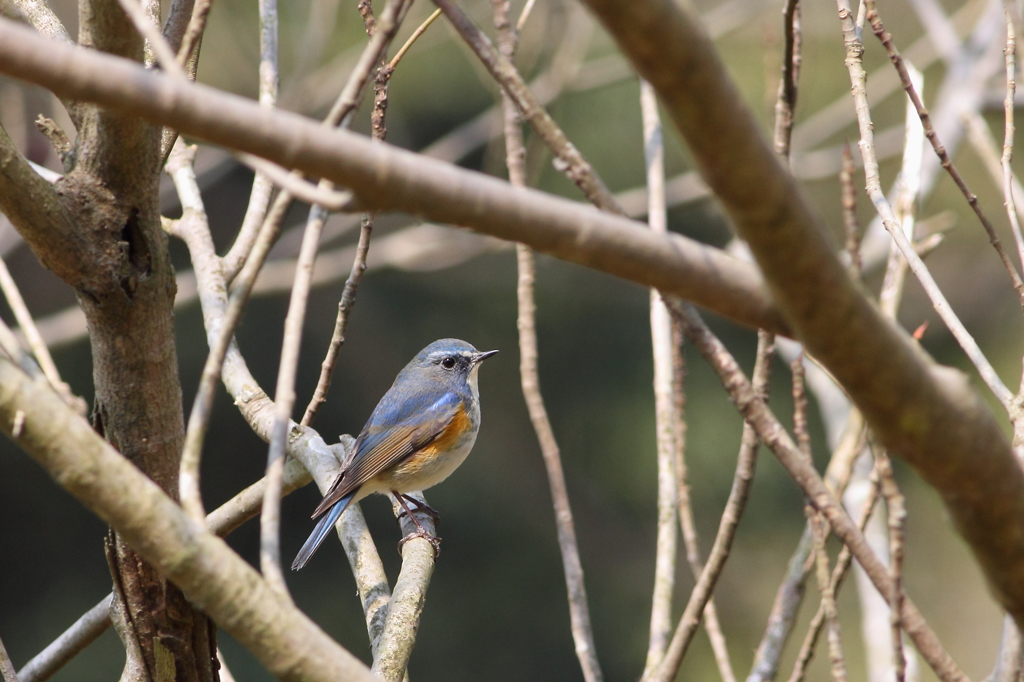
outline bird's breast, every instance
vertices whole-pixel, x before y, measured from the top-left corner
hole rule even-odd
[[[479,420],[462,408],[458,412],[443,432],[430,443],[410,456],[390,471],[380,475],[381,483],[389,490],[408,492],[427,489],[447,478],[467,457],[475,442]]]

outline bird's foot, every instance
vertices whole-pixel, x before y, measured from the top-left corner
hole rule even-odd
[[[400,503],[402,507],[402,511],[398,516],[399,520],[403,516],[409,516],[421,531],[423,530],[419,525],[408,506],[403,502],[409,502],[415,506],[415,511],[420,511],[430,517],[436,527],[440,526],[440,516],[438,512],[426,503],[403,493],[393,493]]]
[[[431,534],[423,530],[404,536],[398,543],[398,551],[401,556],[405,544],[409,541],[416,538],[421,538],[427,540],[433,548],[435,561],[439,557],[440,551],[441,538]]]

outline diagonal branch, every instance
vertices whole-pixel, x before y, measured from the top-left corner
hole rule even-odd
[[[840,382],[886,447],[906,459],[942,496],[960,533],[971,547],[997,597],[1019,623],[1024,623],[1024,482],[1024,476],[999,425],[961,373],[938,365],[924,355],[905,332],[886,322],[848,276],[794,180],[762,137],[756,120],[741,99],[709,39],[690,12],[671,0],[636,0],[627,4],[606,0],[586,0],[643,76],[652,82],[689,146],[704,176],[747,241],[782,310],[807,348]]]
[[[42,379],[32,381],[5,359],[0,359],[0,428],[68,490],[105,521],[142,556],[182,589],[186,596],[254,654],[276,676],[284,680],[356,680],[371,682],[375,679],[364,665],[330,638],[295,607],[277,596],[250,566],[217,537],[188,516],[162,490],[95,433],[87,422],[67,408]],[[21,430],[15,435],[11,430],[18,412],[24,416]]]
[[[714,336],[692,306],[669,300],[670,307],[683,322],[685,335],[717,373],[736,407],[806,495],[809,503],[825,518],[838,538],[842,540],[870,577],[872,582],[883,595],[891,594],[893,582],[886,567],[873,552],[859,529],[832,494],[805,454],[798,447],[756,391],[724,344]],[[924,658],[943,682],[963,682],[968,679],[948,654],[909,597],[905,595],[900,604],[903,626]]]
[[[40,262],[67,281],[72,281],[78,271],[77,264],[89,248],[64,209],[56,189],[36,172],[22,155],[4,129],[0,125],[0,212],[4,213],[28,244]],[[53,41],[42,39],[48,45]]]
[[[755,269],[717,250],[677,235],[656,236],[634,222],[535,191],[508,187],[506,183],[340,131],[328,131],[308,119],[281,111],[263,110],[256,103],[197,84],[181,83],[107,55],[57,46],[8,21],[0,21],[0,72],[35,82],[54,90],[157,121],[190,135],[245,151],[351,188],[364,204],[383,210],[401,210],[439,221],[468,226],[499,238],[523,242],[542,252],[681,296],[742,323],[786,335],[788,327],[775,309]]]

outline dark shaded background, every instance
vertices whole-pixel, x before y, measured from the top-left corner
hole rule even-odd
[[[514,255],[510,248],[432,272],[373,270],[364,280],[327,405],[314,425],[328,438],[357,431],[405,361],[432,339],[454,336],[502,353],[482,370],[483,426],[473,455],[451,480],[429,492],[430,503],[442,512],[444,547],[433,580],[409,674],[420,682],[460,679],[521,680],[581,679],[568,626],[564,583],[544,468],[519,390]],[[647,290],[613,278],[541,256],[537,288],[542,386],[562,453],[576,519],[599,655],[607,680],[636,679],[644,665],[653,571],[656,473]],[[0,634],[18,668],[110,590],[102,547],[106,527],[49,479],[30,459],[4,441],[0,445]],[[910,507],[905,584],[952,654],[972,678],[988,674],[996,648],[1000,616],[961,540],[954,534],[935,494],[896,462]],[[733,554],[715,594],[737,674],[745,676],[779,580],[803,527],[802,495],[764,451]],[[413,150],[423,147],[494,103],[494,90],[441,20],[414,47],[391,81],[388,141]],[[964,218],[931,262],[952,302],[1005,378],[1019,373],[1021,324],[1014,297],[982,235],[944,179],[920,213],[924,218],[953,207]],[[637,82],[630,78],[599,89],[565,94],[551,111],[615,191],[643,184]],[[690,357],[688,384],[688,458],[695,511],[706,553],[730,486],[741,422],[700,358]],[[366,633],[352,578],[338,543],[328,541],[305,571],[287,576],[297,604],[345,646],[368,662]],[[255,2],[217,0],[203,48],[200,80],[247,95],[255,94],[257,42]],[[744,26],[719,41],[725,58],[768,131],[779,56],[779,3],[752,1]],[[204,500],[210,510],[262,475],[266,451],[222,393],[207,440],[203,470]],[[806,42],[798,121],[849,89],[833,7],[826,4],[805,7]],[[304,86],[294,70],[302,66],[310,6],[299,2],[282,6],[282,105],[316,115],[335,96],[327,78]],[[248,364],[265,389],[272,390],[287,299],[283,294],[254,300],[237,335]],[[316,291],[311,299],[297,392],[303,406],[311,393],[330,334],[344,274]],[[205,177],[204,194],[219,247],[227,247],[241,219],[252,173],[231,165]],[[33,312],[42,317],[73,304],[73,295],[21,247],[7,258]],[[0,118],[43,161],[48,150],[24,123],[50,102],[40,91],[0,79]],[[177,311],[178,345],[186,407],[190,404],[207,350],[197,303]],[[542,1],[524,36],[524,69],[537,71],[565,29],[566,5]],[[112,630],[57,675],[56,680],[108,680],[118,677],[124,657]],[[945,363],[966,365],[914,283],[909,283],[903,322],[910,328],[931,319],[924,346]],[[721,246],[730,236],[712,201],[701,201],[671,211],[670,228]],[[312,527],[308,516],[320,497],[311,485],[283,502],[283,555],[291,558]],[[333,26],[321,64],[360,47],[365,39],[354,3],[340,3]],[[397,526],[382,498],[363,503],[389,575],[398,575]],[[57,348],[56,361],[75,391],[91,400],[91,365],[85,340]],[[854,680],[863,672],[853,587],[840,595],[847,661]],[[1002,230],[1001,198],[967,151],[957,161]],[[239,681],[271,678],[241,647],[222,634],[223,655]],[[713,326],[748,369],[753,356],[754,334],[712,319]],[[837,184],[831,179],[807,187],[830,226],[839,227]],[[682,671],[700,679],[716,675],[706,636],[699,635]],[[901,3],[885,10],[898,43],[918,38],[922,30]],[[242,555],[257,566],[258,528],[249,522],[228,539]],[[772,392],[773,409],[789,422],[789,377],[780,360]],[[493,144],[462,163],[503,176],[501,144]],[[573,188],[545,162],[537,184],[546,190],[577,198]],[[904,102],[894,96],[875,110],[879,127],[900,121]],[[688,169],[686,155],[669,132],[669,174]],[[677,615],[693,582],[681,559]],[[587,57],[612,54],[610,42],[598,31]],[[376,237],[410,223],[407,216],[382,219]],[[423,2],[415,7],[401,39],[433,8]],[[821,467],[828,455],[815,417],[815,453]],[[172,242],[177,268],[189,268],[184,247]],[[866,61],[878,67],[885,55],[872,43]],[[483,24],[490,4],[468,2]],[[883,167],[883,185],[892,182],[898,163]],[[57,5],[73,31],[74,9]],[[810,679],[828,675],[820,657]],[[340,67],[326,72],[339,83],[347,71]],[[290,214],[293,225],[305,220],[304,208]],[[871,206],[862,199],[861,218],[867,223]],[[356,129],[367,129],[365,106]],[[937,83],[937,66],[925,78]]]

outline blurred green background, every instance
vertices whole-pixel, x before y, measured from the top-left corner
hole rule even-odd
[[[473,455],[451,479],[427,494],[443,518],[444,549],[432,581],[409,675],[418,682],[461,679],[518,680],[582,680],[571,640],[565,588],[544,467],[519,389],[514,252],[506,247],[436,269],[375,268],[364,279],[327,405],[314,425],[329,439],[358,430],[399,369],[424,345],[440,337],[458,337],[502,353],[482,370],[483,426]],[[656,477],[648,293],[639,286],[540,256],[537,289],[542,387],[562,453],[577,526],[599,657],[608,680],[638,679],[646,651],[655,541]],[[18,668],[109,591],[103,524],[51,481],[31,460],[5,441],[0,444],[0,634]],[[897,472],[910,506],[905,579],[909,592],[964,670],[975,679],[987,675],[993,663],[1001,617],[962,541],[955,535],[936,495],[897,460]],[[750,501],[716,596],[737,675],[746,675],[779,581],[804,525],[802,496],[766,450],[759,462]],[[417,151],[493,106],[496,90],[442,19],[415,45],[392,78],[388,114],[389,142]],[[920,209],[921,218],[955,210],[957,226],[929,261],[956,309],[1009,384],[1020,370],[1021,319],[1012,289],[979,228],[946,178]],[[327,110],[365,38],[354,2],[311,1],[281,5],[282,106],[316,116]],[[627,76],[607,78],[601,87],[569,87],[549,109],[615,192],[643,185],[638,82]],[[730,487],[741,423],[715,378],[699,359],[688,352],[687,449],[692,496],[705,556]],[[770,132],[781,46],[781,3],[752,0],[735,4],[737,24],[719,39],[720,49],[749,104]],[[337,542],[328,542],[305,571],[287,576],[297,604],[349,650],[368,661],[368,644],[352,577]],[[217,0],[203,46],[199,80],[248,96],[255,96],[258,52],[256,3]],[[222,393],[207,440],[203,468],[204,501],[210,510],[261,476],[267,452]],[[835,8],[827,3],[804,7],[804,54],[797,123],[849,91]],[[522,67],[530,77],[543,72],[568,31],[594,31],[584,53],[588,65],[615,54],[611,41],[576,8],[559,0],[541,0],[523,36]],[[243,214],[252,172],[205,148],[204,195],[218,247],[227,248]],[[272,392],[287,297],[281,293],[254,299],[238,333],[239,345],[258,381]],[[54,105],[42,91],[0,79],[0,120],[33,159],[60,168],[28,122]],[[309,399],[331,331],[346,268],[335,281],[316,290],[310,302],[298,389],[300,405]],[[6,257],[34,313],[43,318],[73,304],[73,294],[20,247]],[[186,408],[190,404],[207,350],[197,303],[177,311],[178,349]],[[932,322],[922,344],[941,361],[966,368],[966,363],[914,282],[909,282],[902,320],[909,329]],[[124,654],[110,630],[55,677],[59,680],[108,680],[119,676]],[[720,247],[729,241],[728,225],[711,199],[673,207],[670,228]],[[283,501],[282,554],[290,558],[305,539],[319,494],[311,485]],[[398,576],[397,527],[384,500],[373,497],[362,504],[391,577]],[[55,359],[73,390],[91,401],[91,365],[86,341],[60,344]],[[1001,195],[967,148],[956,160],[999,229],[1006,231]],[[863,678],[859,623],[851,580],[839,596],[850,678]],[[833,176],[805,184],[830,229],[840,231],[838,183]],[[923,28],[904,2],[882,9],[899,46],[921,38]],[[271,679],[245,650],[222,633],[223,655],[238,680]],[[756,335],[711,317],[712,325],[749,370]],[[707,679],[717,675],[706,636],[700,633],[683,667],[683,677]],[[541,153],[532,156],[539,188],[576,199],[578,194]],[[492,140],[459,163],[504,177],[502,144]],[[790,423],[789,375],[779,360],[770,398],[778,416]],[[247,560],[257,564],[258,526],[251,521],[228,539]],[[877,130],[901,124],[904,98],[893,95],[874,109]],[[667,163],[669,176],[691,169],[686,153],[669,129]],[[410,216],[381,217],[375,240],[415,222]],[[822,469],[829,456],[816,413],[812,413],[815,456]],[[676,616],[694,581],[680,559]],[[400,41],[433,9],[423,1],[413,7]],[[847,124],[826,140],[827,146],[856,140],[856,127]],[[880,45],[870,41],[865,59],[870,69],[886,64]],[[937,63],[925,71],[927,93],[933,92],[945,70]],[[801,638],[817,599],[812,589],[794,638]],[[489,31],[489,2],[465,3]],[[890,186],[900,163],[892,158],[883,164],[883,186]],[[171,242],[177,269],[190,268],[183,245]],[[75,9],[64,1],[55,7],[74,31]],[[828,676],[820,647],[810,680]],[[295,240],[285,239],[275,256],[295,255]],[[355,129],[368,131],[368,107],[363,107]],[[862,196],[858,212],[866,225],[871,206]],[[165,211],[177,215],[173,193],[165,192]],[[288,224],[302,223],[306,208],[295,208]],[[881,278],[877,269],[866,276],[875,292]],[[353,241],[351,230],[331,245]]]

